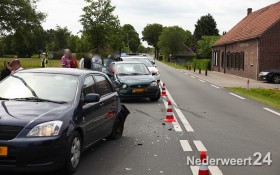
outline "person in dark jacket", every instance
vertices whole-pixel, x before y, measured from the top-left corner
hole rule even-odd
[[[9,61],[6,66],[1,72],[0,77],[0,81],[1,81],[10,75],[12,71],[12,68]]]
[[[109,68],[110,64],[113,62],[123,61],[122,58],[120,58],[118,54],[114,53],[112,55],[111,53],[107,60],[106,65],[107,68]]]

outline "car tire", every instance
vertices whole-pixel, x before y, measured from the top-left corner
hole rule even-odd
[[[80,134],[76,131],[74,131],[69,140],[67,147],[66,160],[64,170],[65,174],[70,175],[76,172],[79,166],[80,158],[81,158],[82,146],[82,142]]]
[[[121,120],[121,118],[117,116],[117,117],[114,124],[112,131],[108,138],[109,139],[113,140],[120,139],[122,137],[124,128],[124,122],[125,121]]]
[[[150,98],[151,101],[154,102],[158,101],[160,99],[161,95],[161,93],[159,89],[157,96],[153,98]]]
[[[280,75],[278,74],[274,75],[272,78],[272,82],[278,84],[280,84]]]

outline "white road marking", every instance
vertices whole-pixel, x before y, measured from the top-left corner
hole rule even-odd
[[[188,151],[192,151],[192,149],[188,141],[189,140],[180,140],[181,145],[183,149],[183,151],[187,152]]]
[[[211,175],[223,175],[223,174],[219,168],[218,166],[208,166],[208,168],[211,173]],[[191,170],[193,175],[197,175],[199,171],[199,166],[190,166]]]
[[[197,77],[191,76],[192,78],[196,78]]]
[[[175,111],[183,124],[185,128],[188,132],[194,132],[193,128],[191,126],[184,115],[181,110],[176,107],[175,106],[176,106],[177,106],[176,102],[174,100],[168,90],[166,88],[166,92],[168,97],[172,102],[174,105],[174,106],[173,105]],[[167,104],[166,101],[165,103]],[[177,119],[176,120],[178,123]],[[161,83],[162,85],[162,82]]]
[[[207,150],[203,144],[200,140],[193,140],[194,143],[198,151],[207,151]]]
[[[183,73],[183,71],[179,71],[182,73]]]
[[[191,170],[193,175],[198,175],[199,170],[199,166],[190,166]]]
[[[216,88],[218,89],[221,88],[215,85],[211,84],[211,86]]]
[[[177,122],[172,122],[174,129],[176,132],[182,132],[182,129],[179,123],[178,122],[178,121],[175,115],[174,116],[174,117],[176,121]],[[167,110],[168,104],[164,99],[163,101],[166,108]]]
[[[198,80],[202,82],[205,83],[205,81],[200,79]]]
[[[280,116],[280,113],[277,112],[271,109],[267,108],[262,108],[265,109],[267,111],[268,111],[279,116]]]
[[[233,93],[228,93],[234,96],[243,100],[244,100],[246,99],[238,95]]]
[[[208,166],[209,170],[211,173],[211,175],[223,175],[223,174],[219,168],[218,166]]]
[[[185,73],[183,74],[187,75],[189,74]]]

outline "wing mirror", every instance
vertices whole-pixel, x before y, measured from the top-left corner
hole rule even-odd
[[[88,93],[85,97],[84,102],[87,103],[93,103],[101,101],[100,100],[100,95],[99,94],[91,93],[89,95]]]

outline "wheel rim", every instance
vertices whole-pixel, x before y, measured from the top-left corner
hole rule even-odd
[[[278,75],[274,77],[274,82],[276,83],[280,83],[280,75],[279,77]]]
[[[81,148],[80,139],[77,137],[73,140],[71,150],[71,161],[73,168],[76,168],[78,166],[80,158]]]

